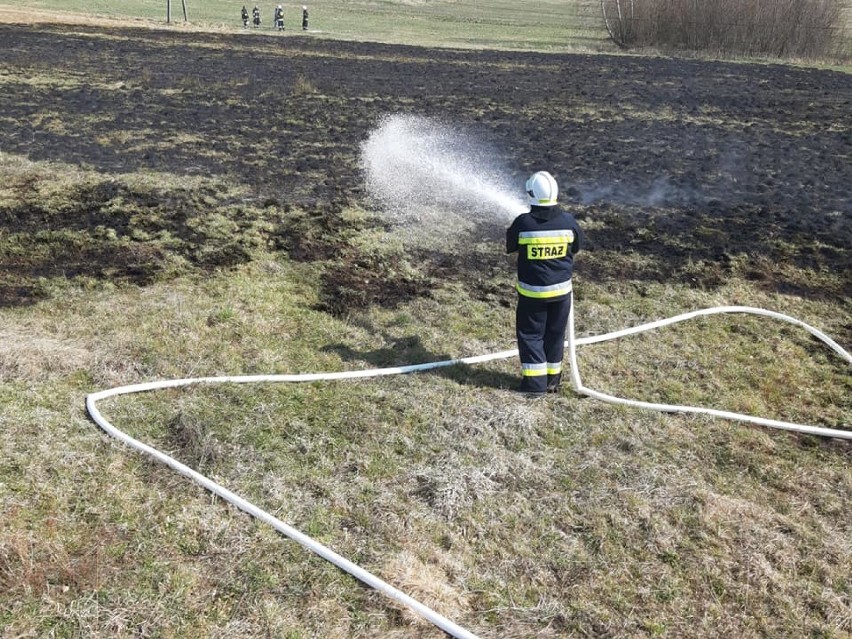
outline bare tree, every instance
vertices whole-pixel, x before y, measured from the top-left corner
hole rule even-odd
[[[635,16],[635,0],[601,0],[601,9],[605,27],[610,37],[616,45],[622,48],[626,48],[631,44],[633,28],[633,20]]]
[[[673,50],[707,51],[716,54],[737,54],[820,58],[841,57],[844,36],[848,39],[849,27],[844,27],[843,14],[844,0],[599,0],[605,28],[611,39],[619,48],[646,47]]]

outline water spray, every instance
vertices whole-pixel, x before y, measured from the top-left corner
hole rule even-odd
[[[438,225],[446,226],[448,215],[460,215],[482,221],[492,221],[507,225],[516,216],[528,210],[520,189],[505,166],[500,162],[497,150],[464,129],[439,120],[413,115],[390,115],[383,118],[361,147],[361,164],[368,192],[385,215],[405,223],[414,222],[428,232]]]
[[[507,222],[527,209],[513,191],[511,183],[485,147],[463,131],[434,121],[414,116],[390,116],[383,121],[362,147],[362,160],[369,190],[387,212],[421,224],[436,220],[434,213],[447,206],[477,215],[497,215],[498,221]],[[414,612],[457,639],[479,639],[476,635],[416,600],[216,482],[161,451],[136,439],[114,427],[99,411],[97,403],[103,399],[135,393],[195,385],[261,383],[287,383],[358,379],[410,373],[463,364],[470,365],[517,357],[519,352],[514,349],[496,353],[399,367],[330,373],[193,378],[159,381],[115,388],[90,394],[86,399],[87,410],[94,421],[110,436],[172,468],[233,505],[273,527],[277,531]],[[577,392],[605,402],[667,412],[703,414],[811,435],[852,440],[852,431],[798,424],[706,408],[658,404],[615,397],[583,386],[579,371],[576,347],[610,340],[655,329],[701,316],[723,313],[748,313],[786,322],[808,331],[852,366],[852,356],[824,333],[793,317],[767,310],[748,307],[718,307],[696,311],[607,334],[576,338],[574,331],[574,307],[572,302],[566,341],[573,389]]]

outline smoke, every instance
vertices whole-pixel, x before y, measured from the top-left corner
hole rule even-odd
[[[391,220],[408,225],[416,224],[433,232],[450,227],[457,229],[477,223],[488,222],[504,225],[529,208],[524,203],[522,186],[512,179],[512,173],[498,161],[496,150],[464,129],[435,119],[412,115],[391,114],[381,119],[377,127],[361,145],[361,164],[369,194]]]
[[[700,190],[690,185],[677,184],[668,176],[655,178],[651,184],[643,185],[620,182],[596,183],[580,183],[568,186],[565,191],[565,199],[575,201],[583,206],[598,203],[608,203],[621,204],[645,208],[655,208],[701,204],[708,199]]]

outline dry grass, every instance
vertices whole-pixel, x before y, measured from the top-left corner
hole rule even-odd
[[[127,18],[114,18],[102,16],[93,16],[67,11],[52,10],[48,12],[38,11],[17,6],[0,5],[0,22],[5,23],[34,25],[43,24],[87,24],[101,26],[115,26],[126,25],[130,22],[135,22],[141,25],[146,25],[151,23],[143,19],[131,20]]]
[[[602,635],[747,636],[786,634],[797,628],[838,637],[848,631],[849,500],[848,448],[702,418],[666,416],[620,409],[566,395],[530,406],[503,389],[466,383],[470,375],[513,374],[513,361],[485,368],[349,384],[200,388],[109,401],[102,407],[115,424],[203,466],[225,483],[486,637],[563,636],[584,631]],[[82,395],[110,383],[79,352],[114,344],[146,371],[125,373],[124,382],[163,376],[265,370],[327,370],[358,365],[320,354],[322,344],[344,343],[359,351],[383,343],[369,327],[381,326],[387,337],[416,333],[434,353],[490,351],[511,328],[507,312],[486,341],[469,340],[461,352],[457,333],[434,330],[441,302],[422,301],[408,309],[372,313],[363,326],[330,320],[310,310],[311,296],[299,296],[306,273],[285,264],[260,262],[203,282],[178,280],[141,291],[70,293],[25,312],[2,311],[7,322],[19,316],[54,320],[55,340],[75,339],[48,377],[4,379],[1,484],[3,505],[0,569],[11,615],[0,618],[8,636],[52,628],[88,636],[121,637],[146,632],[185,636],[268,636],[441,636],[377,596],[164,470],[103,439],[81,414]],[[654,387],[658,382],[646,347],[622,347],[616,356],[585,346],[580,357],[588,385],[600,384],[603,371],[615,389]],[[739,396],[737,380],[759,381],[776,357],[786,361],[795,335],[782,335],[777,353],[728,373],[712,348],[700,377],[713,382],[708,389],[682,381],[682,397],[719,406]],[[672,362],[697,343],[719,343],[711,321],[653,341],[653,359]],[[584,329],[630,324],[624,311],[595,300],[617,292],[588,288],[580,316]],[[673,300],[690,309],[716,300],[674,288],[634,314],[637,320],[668,313]],[[797,405],[790,418],[825,419],[827,404]],[[798,313],[824,326],[829,311],[814,303]],[[833,387],[835,364],[826,358],[812,373]],[[720,292],[718,297],[750,295],[757,304],[779,304],[741,287]],[[773,340],[775,328],[755,323],[747,340]]]
[[[317,89],[313,83],[309,79],[302,75],[298,75],[295,79],[292,90],[292,96],[299,96],[317,93]]]
[[[37,332],[33,327],[14,326],[0,330],[0,379],[5,381],[18,380],[30,382],[39,382],[52,377],[61,377],[92,367],[96,356],[73,339],[59,339],[52,335]]]
[[[416,551],[403,550],[395,556],[390,557],[381,572],[385,579],[425,605],[451,618],[460,618],[470,609],[470,596],[449,584],[459,576],[464,574],[464,567],[459,565],[457,557],[449,553],[430,553],[429,561],[425,562],[416,555]],[[400,607],[399,613],[403,622],[410,625],[428,627],[429,623],[405,607]]]

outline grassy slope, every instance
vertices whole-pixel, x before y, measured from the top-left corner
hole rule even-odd
[[[166,448],[485,637],[642,636],[697,637],[789,636],[844,637],[850,634],[852,479],[848,444],[788,436],[711,419],[638,413],[564,395],[530,406],[507,390],[517,371],[512,361],[475,368],[349,384],[190,389],[104,402],[103,412],[120,427]],[[510,310],[467,297],[462,285],[446,284],[427,300],[335,318],[317,310],[316,285],[328,263],[300,264],[268,250],[261,212],[222,203],[240,195],[242,185],[164,175],[112,175],[130,191],[182,201],[185,188],[205,188],[203,246],[180,246],[178,237],[140,238],[167,267],[146,288],[51,275],[36,282],[44,299],[34,306],[0,309],[0,631],[3,637],[441,637],[337,571],[170,473],[102,437],[84,415],[83,396],[92,390],[149,379],[194,375],[333,370],[421,361],[509,348],[513,330]],[[581,364],[587,385],[636,397],[701,404],[847,428],[852,420],[852,378],[845,366],[798,331],[758,320],[713,318],[646,337],[582,349]],[[676,284],[584,283],[578,274],[579,332],[598,333],[691,309],[724,303],[747,304],[788,312],[833,334],[848,336],[851,305],[762,292],[754,283],[736,278],[709,294]],[[36,164],[4,154],[0,159],[0,203],[20,201],[22,184],[55,215],[75,208],[76,185],[97,184],[109,177],[61,164]],[[230,270],[198,270],[186,258],[201,250],[250,251],[252,260]],[[54,239],[122,248],[105,228],[101,233]],[[0,236],[4,254],[26,260],[26,237]],[[582,255],[587,264],[616,257],[598,252]],[[511,263],[494,285],[511,287]],[[245,241],[233,247],[234,227]]]
[[[481,0],[393,2],[369,2],[365,0],[320,0],[309,3],[311,30],[325,37],[350,40],[390,42],[437,46],[553,50],[581,47],[609,48],[594,2],[587,0],[566,3],[560,0],[544,0],[540,2],[509,0]],[[53,2],[35,0],[28,4],[36,11],[66,11],[84,15],[120,18],[138,18],[164,23],[166,2],[148,0],[134,0],[130,2],[80,2],[76,0]],[[241,5],[221,0],[188,4],[191,22],[196,25],[228,29],[242,28],[239,13]],[[301,4],[285,4],[285,27],[301,30]],[[272,31],[272,3],[260,3],[263,21],[261,32]],[[172,20],[180,24],[183,20],[180,1],[172,1]],[[247,2],[249,10],[256,3]]]
[[[525,0],[387,0],[380,2],[361,0],[319,0],[308,4],[311,12],[310,32],[317,36],[345,40],[385,42],[439,47],[492,48],[511,50],[566,51],[584,50],[613,52],[617,50],[604,31],[597,0],[544,0],[536,3]],[[135,0],[118,3],[99,0],[95,2],[32,0],[25,9],[13,4],[0,3],[0,21],[12,22],[53,21],[133,22],[150,26],[165,25],[166,5],[162,0]],[[240,6],[221,0],[188,4],[189,23],[183,23],[181,2],[174,0],[172,4],[172,24],[181,29],[222,30],[241,30]],[[841,39],[839,60],[824,61],[823,66],[846,72],[852,71],[848,63],[852,38],[852,26]],[[286,26],[289,32],[300,32],[301,4],[284,4]],[[263,23],[259,32],[266,33],[273,30],[271,17],[274,6],[261,4]],[[848,0],[845,12],[845,25],[852,25],[852,0]],[[818,61],[798,61],[811,65]],[[246,3],[249,9],[257,3]]]

